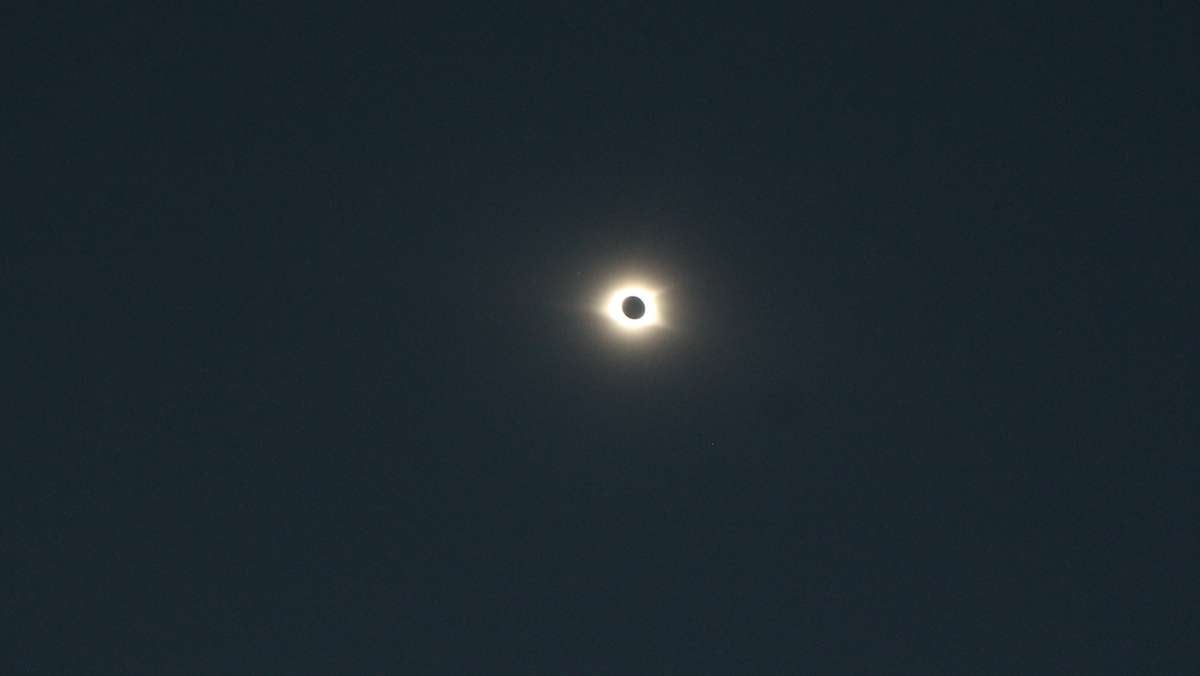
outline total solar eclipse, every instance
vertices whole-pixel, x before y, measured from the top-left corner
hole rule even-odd
[[[600,315],[606,318],[618,335],[641,341],[665,328],[662,290],[659,285],[640,278],[630,278],[608,287],[596,308]]]

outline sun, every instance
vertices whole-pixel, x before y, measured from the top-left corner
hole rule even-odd
[[[617,287],[608,294],[603,310],[606,315],[620,331],[627,333],[641,333],[663,325],[659,305],[659,291],[648,286],[639,284],[625,284]]]

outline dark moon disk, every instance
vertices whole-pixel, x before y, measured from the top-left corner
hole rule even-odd
[[[622,311],[629,319],[640,319],[645,313],[645,303],[639,298],[635,296],[628,296],[622,303]]]

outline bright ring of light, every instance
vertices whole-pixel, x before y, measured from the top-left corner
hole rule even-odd
[[[660,325],[660,318],[656,301],[657,291],[638,286],[626,286],[616,290],[610,295],[605,307],[606,313],[619,329],[629,332],[636,332]],[[622,308],[623,303],[630,295],[639,299],[645,304],[645,313],[639,318],[633,319],[625,315]]]

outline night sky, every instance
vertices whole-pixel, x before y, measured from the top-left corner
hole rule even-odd
[[[609,3],[602,11],[512,3],[508,10],[465,8],[169,10],[127,2],[93,12],[5,12],[0,297],[4,323],[2,537],[5,674],[1196,674],[1200,563],[1197,364],[1200,231],[1200,33],[1195,2],[990,9],[902,3],[764,12],[751,7]],[[595,310],[596,300],[628,273],[664,285],[664,326],[643,340],[624,340]]]

